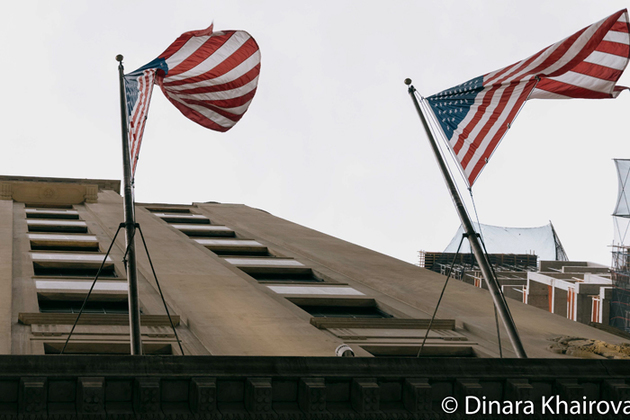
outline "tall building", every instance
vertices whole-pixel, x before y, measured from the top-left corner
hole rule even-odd
[[[136,218],[143,236],[136,235],[143,346],[146,356],[106,356],[129,353],[124,234],[115,235],[123,218],[119,181],[0,176],[0,355],[0,414],[44,416],[96,413],[106,416],[164,414],[234,418],[258,418],[325,413],[330,418],[369,418],[409,418],[440,409],[439,402],[448,395],[493,395],[497,398],[551,392],[624,396],[627,365],[611,375],[614,358],[623,357],[630,341],[511,300],[511,311],[531,361],[506,359],[515,356],[503,330],[499,349],[494,309],[489,293],[461,282],[450,282],[422,351],[417,358],[445,279],[439,274],[344,241],[241,204],[199,203],[188,205],[137,203]],[[64,353],[59,357],[98,269],[101,273]],[[610,345],[606,354],[582,343],[578,352],[569,337]],[[154,266],[171,318],[167,316],[150,264]],[[335,356],[341,344],[354,358]],[[591,368],[582,372],[569,368],[578,362]],[[144,239],[150,254],[150,262],[143,250]],[[599,359],[597,364],[573,356]],[[596,389],[581,383],[598,383]]]

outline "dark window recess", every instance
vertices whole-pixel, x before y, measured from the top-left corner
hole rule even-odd
[[[87,226],[80,225],[76,226],[52,225],[28,225],[28,231],[31,232],[58,233],[56,232],[77,233],[88,233]]]
[[[94,278],[98,272],[98,268],[80,267],[51,267],[41,266],[34,262],[34,274],[37,276],[73,277],[89,277]],[[99,278],[104,277],[110,278],[117,277],[113,264],[103,268],[99,275]]]
[[[75,343],[69,342],[63,354],[98,355],[126,355],[130,354],[130,343],[108,343],[104,342],[94,343]],[[146,355],[173,355],[171,344],[151,343],[144,343],[142,353]],[[44,343],[44,348],[45,354],[60,354],[61,350],[64,346],[64,342],[58,342],[54,343]]]
[[[56,245],[52,244],[48,245],[38,245],[32,242],[31,243],[31,250],[42,250],[65,251],[82,251],[99,252],[100,250],[98,244],[94,244],[84,245],[83,244],[77,245]]]
[[[210,224],[210,220],[206,218],[195,218],[183,216],[170,215],[168,216],[159,216],[159,218],[168,223],[181,224],[202,225],[206,225]]]
[[[75,220],[79,220],[79,215],[70,213],[47,213],[49,214],[43,213],[27,213],[26,216],[29,219],[56,219]]]
[[[201,244],[214,253],[222,256],[225,258],[233,257],[254,256],[260,257],[261,256],[268,256],[272,257],[276,255],[270,253],[266,247],[262,246],[217,246],[207,245]]]
[[[270,272],[268,273],[249,273],[247,274],[259,281],[272,282],[322,282],[323,280],[315,276],[312,272],[296,273],[276,273]]]
[[[128,305],[127,301],[88,301],[83,311],[84,314],[128,314]],[[51,300],[39,299],[39,308],[41,313],[65,313],[78,314],[84,301],[74,300]]]
[[[176,213],[189,214],[191,213],[189,209],[183,208],[170,208],[166,207],[162,208],[149,208],[147,207],[146,209],[151,212],[154,213]]]
[[[302,309],[315,317],[325,317],[348,318],[391,318],[392,316],[384,312],[375,306],[337,306],[325,305],[321,306],[317,305],[299,305],[301,309]]]

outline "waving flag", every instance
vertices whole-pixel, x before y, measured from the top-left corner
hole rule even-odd
[[[127,104],[130,150],[133,174],[136,166],[153,86],[157,82],[170,102],[182,112],[186,117],[207,128],[222,132],[227,131],[239,121],[248,108],[256,91],[260,67],[260,52],[256,41],[245,31],[227,31],[213,32],[213,25],[204,30],[185,32],[157,58],[134,72],[125,75],[125,85]]]
[[[616,98],[625,87],[615,85],[628,63],[630,56],[630,36],[628,12],[624,9],[515,64],[487,74],[426,98],[449,144],[461,166],[470,186],[472,186],[527,99]]]

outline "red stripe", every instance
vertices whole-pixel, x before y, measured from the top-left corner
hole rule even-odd
[[[182,114],[191,120],[204,127],[217,131],[221,132],[225,132],[229,130],[233,125],[226,127],[220,125],[213,121],[196,111],[170,98],[167,98]]]
[[[512,82],[502,93],[498,104],[494,109],[486,122],[464,156],[461,160],[462,167],[466,168],[470,160],[473,156],[476,150],[479,148],[489,132],[496,123],[502,112],[506,108],[513,93],[519,83],[517,82]]]
[[[503,82],[514,76],[507,76],[499,80],[498,79],[485,96],[482,104],[471,121],[463,130],[456,144],[453,148],[456,155],[463,146],[465,138],[466,140],[470,133],[475,127],[485,112],[485,110],[491,101],[495,91],[498,87],[498,83]],[[520,80],[537,73],[544,69],[548,68],[560,59],[573,44],[580,35],[586,28],[574,34],[561,43],[542,63],[533,69],[529,70],[526,74],[519,76]],[[516,69],[519,71],[549,49],[548,47],[528,59]],[[516,71],[511,74],[519,73]]]
[[[472,119],[462,130],[457,142],[453,148],[455,154],[459,153],[465,142],[478,123],[479,123],[486,111],[486,110],[491,103],[494,95],[501,85],[496,84],[491,86],[487,90],[481,103]]]
[[[581,87],[545,78],[539,82],[536,88],[542,90],[566,96],[571,98],[602,99],[611,98],[610,94],[600,92],[591,90]]]
[[[580,62],[587,58],[598,46],[602,41],[604,37],[608,32],[610,28],[619,17],[619,12],[617,14],[607,18],[604,22],[595,32],[576,56],[562,67],[559,69],[544,76],[553,77],[558,76],[570,70]]]
[[[202,82],[208,79],[216,78],[221,76],[235,68],[256,53],[259,49],[253,38],[249,38],[246,42],[223,61],[206,72],[193,77],[186,78],[181,80],[169,81],[170,76],[172,76],[171,72],[165,77],[164,86],[177,86],[194,83]]]
[[[511,71],[511,75],[517,74],[528,66],[534,61],[541,55],[548,50],[549,47],[540,51],[522,62],[522,64],[520,65],[512,71]],[[514,64],[505,68],[504,70],[510,70],[515,66],[521,62],[518,62]],[[489,81],[485,81],[485,83],[490,84],[495,83],[495,81],[491,79],[487,80]],[[505,77],[498,82],[501,82],[506,79]],[[497,80],[497,77],[493,78]],[[500,72],[503,73],[503,71]]]
[[[472,185],[489,159],[508,130],[508,124],[512,123],[533,89],[536,85],[535,79],[527,83],[515,104],[513,105],[507,118],[501,126],[488,145],[469,176],[469,185]]]
[[[227,83],[216,85],[198,87],[190,89],[175,91],[170,90],[171,85],[164,83],[165,88],[173,95],[196,94],[201,94],[219,92],[235,89],[243,86],[250,82],[260,75],[260,64],[259,64],[251,70],[240,77]]]
[[[578,73],[598,78],[599,79],[610,81],[617,81],[620,77],[623,71],[603,66],[597,64],[582,62],[573,68],[572,71]]]
[[[172,68],[170,68],[166,77],[172,77],[188,71],[192,69],[207,59],[226,43],[231,38],[235,31],[230,32],[219,36],[212,36],[179,64]]]
[[[602,41],[595,50],[601,52],[615,55],[623,57],[630,57],[630,45],[626,44],[619,43],[607,41]]]
[[[630,33],[627,22],[616,21],[611,28],[611,31],[619,32]]]

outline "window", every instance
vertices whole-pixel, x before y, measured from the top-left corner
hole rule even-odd
[[[84,301],[82,300],[51,300],[43,298],[39,295],[38,299],[39,307],[41,313],[65,313],[78,314]],[[93,301],[89,299],[83,311],[84,314],[128,314],[128,305],[127,301]]]
[[[59,280],[39,279],[35,281],[38,297],[41,300],[80,300],[81,303],[92,286],[94,280]],[[127,302],[128,286],[127,282],[121,281],[114,281],[98,280],[94,285],[90,298],[92,300],[123,301]]]
[[[171,224],[172,227],[179,230],[189,236],[214,237],[235,237],[235,232],[231,229],[225,226],[214,225],[188,224]]]
[[[94,277],[98,271],[104,258],[104,254],[88,253],[32,253],[31,258],[33,262],[34,274],[38,276],[73,276]],[[110,257],[107,258],[99,276],[108,277],[116,277],[114,264]]]
[[[63,232],[86,233],[88,232],[86,221],[74,220],[61,220],[27,219],[28,232]]]
[[[99,252],[99,244],[96,236],[90,235],[70,234],[66,235],[58,234],[34,233],[30,233],[28,236],[32,250],[47,250],[70,251],[88,251]]]
[[[197,214],[171,213],[153,213],[155,216],[159,217],[163,220],[168,223],[173,223],[196,224],[210,224],[210,220],[205,216]]]
[[[26,217],[29,219],[74,219],[79,220],[79,213],[75,210],[55,209],[25,208]]]
[[[356,298],[317,298],[305,297],[303,298],[289,298],[290,301],[314,317],[321,318],[392,318],[392,316],[380,309],[374,299]]]
[[[191,214],[190,209],[186,208],[168,207],[146,207],[146,208],[149,212],[156,213],[172,213]]]
[[[337,306],[319,305],[315,306],[309,305],[299,305],[301,309],[302,309],[315,317],[327,317],[350,318],[390,318],[391,316],[374,306],[368,307],[344,306]]]
[[[284,285],[270,285],[266,287],[279,294],[292,295],[345,295],[364,296],[364,294],[357,290],[351,287],[325,286]]]
[[[237,255],[266,256],[270,255],[266,246],[254,240],[225,238],[199,238],[194,240],[218,255]]]
[[[253,271],[252,273],[248,271],[248,275],[261,282],[293,283],[292,282],[298,283],[305,282],[311,283],[324,281],[316,276],[309,268],[307,271],[301,272],[284,272],[280,271],[260,272]]]
[[[226,261],[230,263],[239,267],[304,267],[304,264],[296,260],[285,258],[242,258],[236,257],[234,258],[225,258],[225,262]]]

